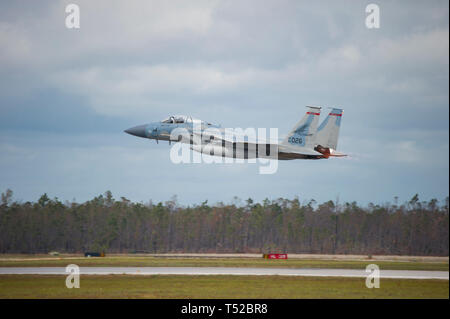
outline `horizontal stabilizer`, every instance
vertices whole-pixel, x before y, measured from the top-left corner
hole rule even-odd
[[[279,151],[282,152],[295,154],[306,155],[318,156],[322,156],[323,154],[319,152],[308,148],[302,147],[292,146],[284,145],[280,145],[279,147]]]
[[[342,153],[336,151],[332,151],[329,156],[338,157],[345,157],[349,155]]]

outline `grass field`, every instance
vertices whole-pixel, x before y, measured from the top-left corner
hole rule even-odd
[[[137,276],[117,275],[103,276],[89,275],[80,277],[80,288],[69,289],[65,287],[65,276],[35,275],[0,275],[0,298],[146,298],[225,298],[229,299],[246,298],[285,298],[289,299],[306,298],[449,298],[449,282],[444,280],[410,280],[382,279],[378,289],[369,289],[365,287],[365,279],[359,278],[292,277],[272,276]]]
[[[73,263],[81,267],[93,266],[102,267],[112,266],[155,267],[251,267],[276,268],[330,268],[353,269],[364,269],[368,264],[375,263],[382,269],[391,270],[434,270],[449,271],[449,262],[428,262],[369,260],[337,260],[299,259],[277,260],[269,260],[261,258],[194,258],[154,257],[150,256],[140,257],[127,255],[129,256],[118,256],[89,258],[72,256],[55,258],[41,257],[14,258],[13,256],[4,257],[0,259],[0,267],[54,267],[58,266],[63,267]]]

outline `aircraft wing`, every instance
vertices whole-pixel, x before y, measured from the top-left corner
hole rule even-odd
[[[283,143],[279,144],[278,140],[264,139],[253,137],[246,136],[234,133],[230,136],[226,135],[221,132],[212,133],[208,132],[207,134],[203,133],[202,142],[204,144],[210,144],[221,145],[223,141],[230,143],[243,144],[258,145],[266,147],[270,145],[270,148],[276,150],[280,153],[283,153],[289,157],[291,156],[295,158],[298,156],[317,157],[323,158],[323,154],[307,147],[287,145]]]
[[[203,138],[202,143],[208,143],[210,142],[219,143],[223,141],[230,143],[234,143],[241,144],[239,143],[260,144],[265,144],[278,145],[278,140],[264,138],[253,136],[249,136],[235,132],[230,133],[232,134],[227,134],[222,130],[218,131],[214,130],[212,131],[206,131],[202,132]],[[198,133],[195,133],[198,137]],[[204,140],[206,136],[206,141]]]

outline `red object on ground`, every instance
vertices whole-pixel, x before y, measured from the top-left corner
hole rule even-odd
[[[288,255],[286,254],[267,254],[267,259],[288,259]]]

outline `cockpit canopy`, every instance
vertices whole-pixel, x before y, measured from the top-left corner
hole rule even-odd
[[[188,123],[194,123],[192,122],[197,121],[200,123],[204,123],[208,125],[212,125],[209,123],[207,123],[200,120],[194,118],[190,116],[182,115],[172,115],[174,116],[169,116],[169,117],[161,121],[163,123],[175,124]]]
[[[192,122],[192,120],[193,120],[191,116],[181,115],[173,115],[175,116],[171,116],[163,120],[162,123],[185,123]]]

